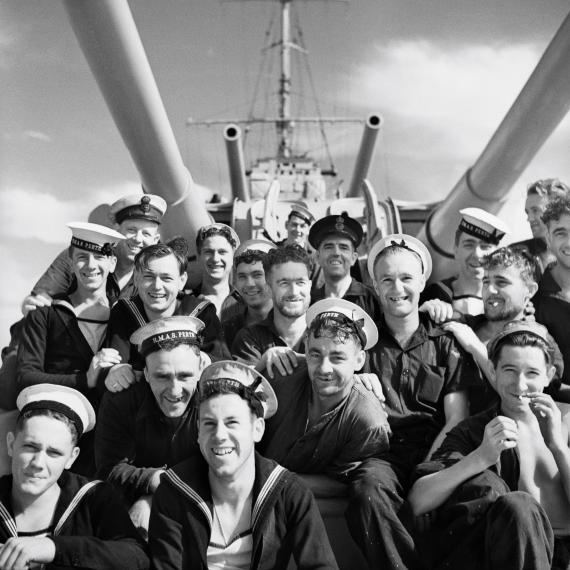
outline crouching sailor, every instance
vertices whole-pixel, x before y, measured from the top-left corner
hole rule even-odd
[[[75,567],[98,569],[149,569],[149,561],[142,542],[119,498],[107,483],[92,481],[67,471],[80,453],[77,443],[82,434],[94,427],[95,413],[87,398],[73,388],[48,384],[39,384],[22,390],[17,400],[17,406],[20,411],[15,430],[7,435],[8,451],[12,459],[12,474],[0,477],[0,569],[7,570],[46,568],[53,569]]]
[[[198,387],[198,440],[202,456],[194,457],[167,471],[154,497],[150,519],[149,540],[154,567],[158,569],[201,569],[226,568],[262,570],[286,569],[292,553],[298,569],[332,569],[337,567],[320,515],[313,497],[296,476],[274,462],[255,453],[254,446],[263,436],[265,418],[272,416],[278,407],[275,393],[264,377],[246,365],[231,361],[222,361],[210,365],[203,371]]]

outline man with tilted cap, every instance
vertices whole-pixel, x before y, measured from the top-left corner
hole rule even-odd
[[[482,282],[484,271],[482,263],[484,257],[496,249],[503,238],[509,231],[508,227],[500,218],[479,208],[470,207],[460,210],[461,220],[455,234],[455,241],[454,254],[457,267],[457,274],[427,286],[421,298],[422,302],[432,299],[440,299],[451,304],[458,313],[468,315],[478,315],[484,312],[482,296]]]
[[[467,570],[492,569],[570,569],[570,474],[569,423],[551,397],[544,393],[554,374],[550,338],[545,327],[533,321],[511,321],[488,342],[488,354],[493,366],[493,375],[490,381],[499,398],[498,404],[461,422],[451,431],[429,461],[418,466],[409,499],[417,516],[433,518],[432,530],[425,543],[432,555],[432,567]]]
[[[114,252],[117,259],[115,270],[108,283],[108,294],[113,303],[119,297],[128,298],[136,292],[133,280],[134,258],[142,248],[158,242],[160,238],[159,227],[167,208],[166,202],[159,196],[151,194],[136,193],[122,197],[110,206],[109,213],[111,227],[125,237],[117,246]],[[52,296],[68,292],[73,287],[74,275],[68,250],[64,249],[35,285],[31,294],[24,301],[22,307],[24,314],[38,306],[50,305]]]
[[[254,570],[278,570],[287,568],[292,554],[298,569],[336,569],[337,565],[331,550],[324,526],[313,497],[296,476],[273,461],[266,459],[255,452],[255,445],[262,438],[266,419],[274,415],[278,407],[274,391],[262,375],[247,365],[232,361],[221,361],[204,368],[198,386],[198,438],[201,455],[187,460],[166,472],[153,501],[149,533],[149,542],[154,568],[193,570],[213,568],[250,568]]]
[[[261,453],[298,473],[327,475],[349,485],[349,506],[347,511],[348,521],[358,519],[359,523],[349,522],[349,529],[371,568],[380,568],[378,561],[369,545],[381,540],[373,521],[377,515],[378,506],[358,475],[362,470],[372,479],[374,468],[363,469],[369,459],[377,456],[388,449],[390,430],[382,403],[373,393],[361,385],[355,375],[364,365],[366,354],[377,342],[378,330],[371,318],[361,307],[342,299],[324,299],[311,306],[306,313],[307,328],[305,339],[306,366],[301,364],[292,375],[282,376],[276,375],[270,381],[280,403],[277,413],[267,423],[266,432],[260,447]]]
[[[99,402],[103,371],[121,361],[116,350],[103,348],[110,310],[110,301],[106,293],[107,278],[117,264],[112,247],[125,238],[121,234],[104,226],[83,222],[68,223],[72,233],[70,253],[77,288],[66,294],[56,296],[51,306],[39,307],[28,314],[25,320],[18,352],[18,383],[21,388],[40,383],[50,383],[73,387],[85,394],[97,410]],[[92,437],[87,436],[82,442],[82,456],[73,468],[85,475],[93,475]]]
[[[311,302],[326,298],[341,298],[358,305],[368,313],[375,322],[380,318],[380,310],[378,301],[373,289],[351,276],[351,269],[358,260],[358,248],[362,241],[363,235],[363,229],[360,223],[344,213],[340,215],[331,215],[318,220],[311,228],[309,235],[309,241],[316,251],[316,255],[325,283],[319,287],[313,286],[311,293]]]
[[[431,257],[425,245],[415,238],[404,234],[393,234],[380,239],[371,249],[368,260],[368,269],[379,297],[382,310],[382,318],[379,324],[379,341],[370,352],[370,370],[379,376],[386,400],[386,408],[392,432],[389,451],[376,460],[373,484],[368,483],[368,488],[380,507],[376,518],[382,538],[378,543],[369,545],[381,563],[375,567],[390,568],[421,568],[422,564],[407,526],[412,517],[404,501],[407,492],[409,477],[415,466],[439,446],[447,431],[469,414],[467,390],[472,386],[484,382],[473,359],[458,344],[451,333],[447,333],[433,323],[427,314],[418,312],[419,297],[431,272]],[[377,471],[381,472],[380,483],[376,485]]]
[[[285,226],[287,233],[287,237],[283,240],[277,243],[278,246],[292,245],[296,244],[306,249],[311,253],[308,243],[308,237],[310,228],[315,221],[315,218],[308,208],[306,203],[302,202],[296,202],[290,204],[290,209]]]
[[[195,400],[196,386],[202,370],[209,361],[200,351],[201,335],[205,324],[198,319],[188,316],[173,316],[152,321],[134,332],[130,340],[138,349],[145,362],[144,375],[146,381],[137,382],[127,390],[115,393],[108,392],[104,395],[99,412],[95,446],[97,475],[114,483],[122,492],[136,527],[146,534],[152,497],[159,484],[161,475],[165,469],[198,452]]]
[[[39,384],[23,390],[18,397],[17,404],[19,415],[14,431],[7,435],[8,450],[11,460],[11,474],[0,477],[0,567],[4,569],[42,568],[59,569],[75,567],[104,570],[147,569],[150,564],[143,544],[119,498],[108,483],[93,481],[67,471],[79,455],[78,441],[84,433],[93,429],[95,422],[95,411],[85,396],[73,388],[48,384]]]

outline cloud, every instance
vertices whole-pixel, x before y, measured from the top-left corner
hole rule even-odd
[[[54,141],[51,136],[47,134],[40,131],[33,130],[29,130],[22,133],[22,138],[27,139],[31,139],[36,140],[41,142],[50,143]]]

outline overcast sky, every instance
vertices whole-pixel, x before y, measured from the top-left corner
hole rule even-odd
[[[370,177],[375,186],[396,198],[427,201],[443,198],[479,155],[569,11],[567,0],[354,0],[350,2],[299,2],[296,12],[301,21],[312,72],[323,113],[364,117],[373,111],[385,118]],[[92,207],[138,189],[138,176],[81,53],[59,0],[19,0],[0,3],[0,72],[2,76],[0,131],[1,258],[0,345],[6,344],[8,324],[17,319],[19,303],[51,259],[68,241],[67,221],[85,219]],[[185,129],[186,118],[200,119],[244,116],[249,110],[270,20],[275,19],[277,4],[269,1],[165,0],[133,0],[130,4],[185,161],[196,182],[216,192],[228,192],[228,179],[221,129]],[[515,189],[522,196],[528,182],[538,178],[557,176],[570,181],[570,121],[566,118],[521,177]],[[340,177],[349,180],[360,130],[329,135]],[[528,235],[522,216],[515,235]],[[313,113],[309,96],[303,112]],[[295,91],[309,85],[293,85]]]

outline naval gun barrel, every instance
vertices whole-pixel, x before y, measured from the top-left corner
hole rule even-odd
[[[435,280],[453,273],[453,247],[454,231],[460,220],[458,212],[463,207],[476,206],[495,214],[499,212],[511,188],[543,144],[570,109],[570,13],[554,37],[519,95],[475,164],[463,175],[450,194],[430,216],[417,236],[430,248],[434,264],[432,275]]]
[[[191,238],[191,244],[198,228],[212,221],[203,202],[194,190],[192,177],[183,162],[151,69],[129,7],[127,0],[63,0],[75,34],[109,109],[139,173],[145,192],[161,195],[168,203],[168,211],[163,221],[162,230],[163,237],[169,237],[176,234]]]
[[[374,150],[375,145],[379,130],[382,122],[380,116],[373,114],[366,119],[366,121],[350,185],[348,190],[347,197],[356,197],[360,195],[361,191],[361,184],[368,176],[369,169]]]
[[[234,124],[230,124],[225,127],[224,132],[229,169],[230,180],[233,197],[241,200],[245,202],[249,202],[250,196],[245,176],[245,167],[243,153],[241,128]]]

